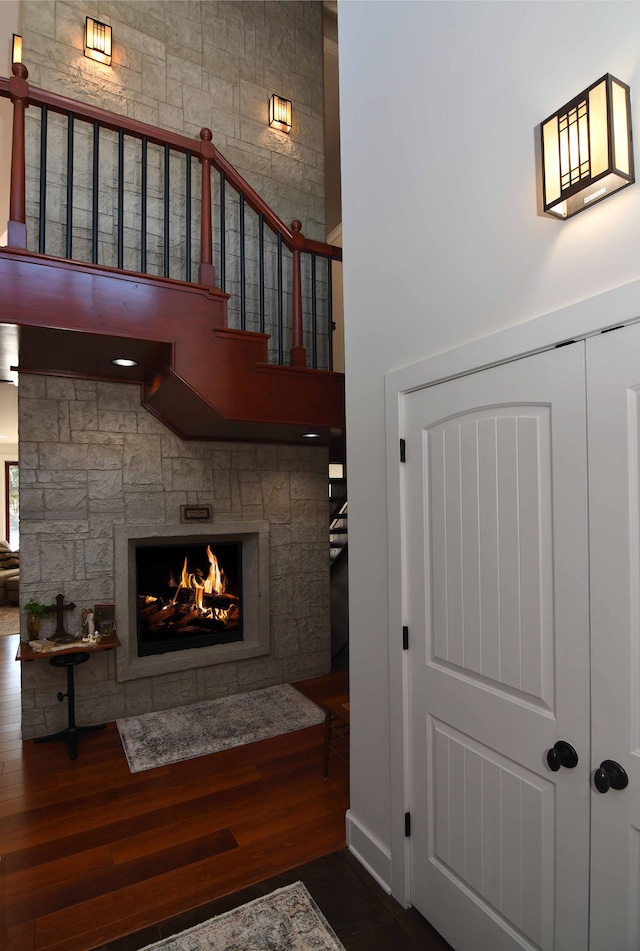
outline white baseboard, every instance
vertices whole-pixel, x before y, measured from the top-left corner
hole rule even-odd
[[[389,851],[371,834],[359,823],[349,809],[346,814],[346,837],[349,850],[359,862],[384,890],[387,894],[391,894],[391,857]]]

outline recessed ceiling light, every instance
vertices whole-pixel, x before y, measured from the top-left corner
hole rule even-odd
[[[320,438],[322,434],[318,433],[311,432],[302,434],[302,438],[309,438],[311,439],[316,438]]]
[[[115,358],[111,360],[112,365],[113,364],[120,367],[134,367],[138,365],[137,361],[127,358]]]

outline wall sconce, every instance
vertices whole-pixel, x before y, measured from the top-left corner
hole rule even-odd
[[[22,63],[22,36],[13,33],[11,63]]]
[[[87,16],[85,25],[84,52],[85,56],[106,65],[111,65],[112,51],[112,27],[106,24]]]
[[[292,124],[292,102],[275,94],[270,97],[269,104],[269,123],[270,127],[275,128],[286,133],[290,132]]]
[[[632,143],[629,87],[608,73],[541,124],[542,150],[543,199],[545,215],[563,219],[570,217],[635,181]]]

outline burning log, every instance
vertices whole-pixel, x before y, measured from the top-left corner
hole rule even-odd
[[[194,621],[195,621],[201,617],[200,613],[197,609],[193,609],[181,617],[174,620],[173,625],[174,629],[178,630]]]
[[[158,609],[158,605],[159,603],[157,598],[143,597],[139,597],[138,601],[139,603],[139,618],[145,618],[155,613]]]
[[[205,595],[204,600],[205,603],[213,602],[214,605],[219,606],[235,602],[239,604],[239,596],[231,592],[225,592],[224,594],[218,595]]]
[[[169,605],[160,610],[159,610],[149,617],[143,619],[145,624],[150,629],[157,630],[168,624],[175,613],[175,608],[171,605]]]
[[[168,619],[174,613],[175,609],[173,605],[165,605],[162,601],[158,600],[155,604],[149,606],[139,613],[140,619],[150,624],[154,624],[161,618]]]

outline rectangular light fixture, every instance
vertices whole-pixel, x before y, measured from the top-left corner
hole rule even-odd
[[[269,123],[270,127],[277,129],[286,133],[290,132],[292,125],[292,102],[275,94],[270,97],[269,104]]]
[[[631,128],[630,95],[629,87],[610,74],[606,74],[560,109],[541,124],[543,192],[544,214],[565,220],[635,181]]]
[[[12,64],[15,63],[22,63],[22,36],[13,33],[12,48],[12,56],[11,60]]]
[[[112,30],[111,26],[87,16],[85,25],[84,52],[85,56],[105,65],[111,65],[112,51]]]

